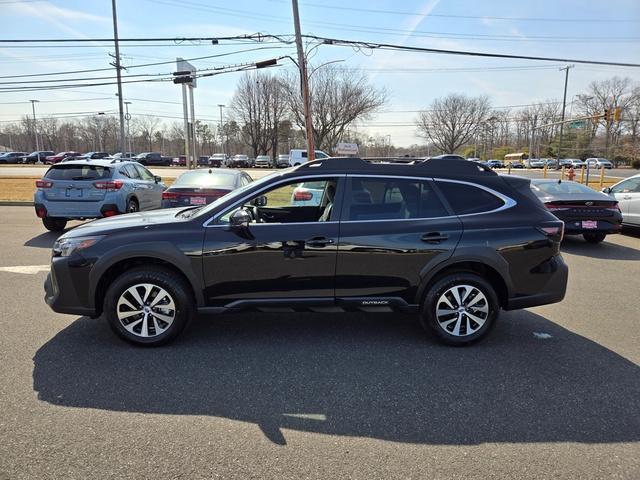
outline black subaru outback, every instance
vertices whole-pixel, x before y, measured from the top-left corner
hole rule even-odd
[[[559,251],[564,224],[547,211],[531,191],[528,179],[499,175],[482,165],[464,160],[435,159],[407,164],[376,163],[354,158],[321,159],[278,172],[243,187],[206,206],[129,214],[86,223],[64,234],[55,242],[50,275],[45,283],[46,301],[56,312],[106,318],[114,332],[127,341],[142,345],[160,345],[176,338],[196,312],[210,314],[251,310],[336,312],[347,311],[419,313],[422,325],[446,343],[457,345],[472,343],[489,333],[501,309],[509,310],[557,302],[564,298],[568,271]]]

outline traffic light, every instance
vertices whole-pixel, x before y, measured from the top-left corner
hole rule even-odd
[[[622,107],[616,107],[614,111],[614,113],[613,118],[615,122],[619,122],[621,119],[622,111]]]
[[[606,123],[607,121],[607,124],[610,120],[610,110],[608,109],[604,109],[603,117]]]
[[[174,77],[173,79],[173,84],[191,83],[194,79],[190,76],[193,72],[186,70],[184,71],[173,72]]]

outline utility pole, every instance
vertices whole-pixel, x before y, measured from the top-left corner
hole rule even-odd
[[[131,116],[128,111],[128,106],[133,103],[130,101],[125,101],[124,103],[126,107],[126,112],[125,116],[126,122],[126,127],[127,145],[128,149],[127,152],[132,152],[130,130],[130,122]],[[125,153],[124,151],[121,153]]]
[[[563,129],[565,118],[566,101],[567,93],[568,79],[569,69],[574,67],[576,65],[568,65],[559,69],[560,71],[564,70],[565,72],[564,92],[563,97],[562,115],[561,117],[560,130],[557,155],[557,160],[556,169],[560,169],[560,160],[562,144],[563,136]]]
[[[31,102],[32,106],[33,117],[34,125],[35,139],[36,151],[40,151],[38,136],[38,132],[36,116],[35,109],[35,103],[39,103],[39,100],[28,100]],[[39,155],[38,156],[38,160],[40,160]]]
[[[223,136],[224,135],[223,130],[223,108],[226,106],[223,104],[218,104],[218,106],[220,110],[220,137],[222,149],[223,153],[227,154],[227,149],[225,148],[225,144]]]
[[[307,141],[307,158],[310,162],[315,159],[315,143],[313,126],[312,121],[312,115],[306,61],[302,43],[298,4],[298,0],[292,0],[293,17],[294,21],[296,48],[297,46],[298,65],[300,73],[301,87],[302,92],[304,113]]]
[[[124,120],[124,115],[121,78],[121,70],[119,46],[117,21],[116,0],[112,0],[112,10],[114,34],[115,50],[115,65],[117,77],[117,83],[119,111],[120,144],[120,151],[125,152]]]

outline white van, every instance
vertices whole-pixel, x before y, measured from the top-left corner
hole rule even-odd
[[[307,150],[298,149],[290,150],[289,157],[289,166],[295,166],[299,165],[308,161],[307,154]],[[329,158],[329,155],[324,152],[319,150],[315,150],[315,159]]]

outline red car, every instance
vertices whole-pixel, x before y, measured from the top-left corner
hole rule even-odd
[[[71,151],[67,151],[65,152],[61,152],[55,155],[45,157],[45,163],[50,164],[54,164],[58,163],[64,159],[70,157],[80,156],[81,154],[77,152]]]
[[[175,166],[186,166],[186,156],[182,155],[181,156],[173,158],[172,163]]]

